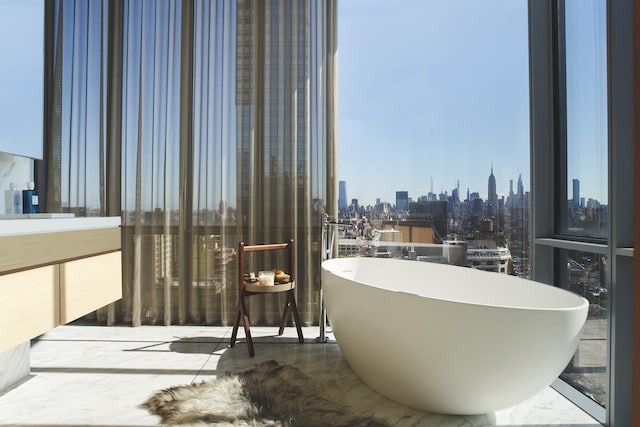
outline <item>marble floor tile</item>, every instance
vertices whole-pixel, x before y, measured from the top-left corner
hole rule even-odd
[[[327,343],[317,343],[318,327],[303,328],[305,342],[298,343],[295,327],[286,328],[283,336],[277,336],[277,327],[251,328],[256,354],[254,358],[249,357],[243,330],[239,330],[237,346],[228,348],[231,327],[173,326],[107,327],[68,325],[56,328],[33,342],[31,349],[31,374],[29,379],[18,386],[0,395],[0,426],[112,426],[159,426],[159,420],[138,407],[154,391],[173,386],[211,379],[224,372],[248,369],[265,360],[275,360],[283,364],[293,364],[310,376],[322,374],[325,382],[325,398],[347,403],[358,415],[370,415],[396,426],[571,426],[575,427],[598,426],[597,422],[549,387],[521,404],[492,414],[464,417],[429,414],[394,403],[371,390],[352,373],[337,344],[329,332]]]

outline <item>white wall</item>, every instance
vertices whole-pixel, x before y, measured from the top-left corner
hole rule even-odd
[[[33,180],[33,160],[29,158],[10,155],[0,152],[0,214],[5,214],[5,190],[10,190],[10,183],[14,183],[18,190],[25,189],[28,182]]]

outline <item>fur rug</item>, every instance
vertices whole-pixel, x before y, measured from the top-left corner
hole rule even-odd
[[[171,425],[202,424],[251,426],[386,426],[382,421],[357,415],[347,406],[338,399],[329,399],[324,397],[332,394],[327,391],[336,388],[336,384],[327,384],[307,376],[297,368],[290,366],[282,366],[273,360],[258,365],[252,369],[237,373],[227,373],[209,381],[173,387],[154,393],[141,407],[160,417],[162,423]]]

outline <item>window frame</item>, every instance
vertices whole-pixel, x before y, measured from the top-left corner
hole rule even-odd
[[[633,56],[633,0],[606,1],[607,40],[608,200],[608,240],[557,234],[558,226],[563,219],[559,217],[559,203],[566,203],[567,193],[566,162],[566,125],[562,102],[558,101],[560,91],[563,87],[562,66],[558,60],[562,42],[559,25],[558,0],[529,0],[529,22],[531,161],[531,270],[533,280],[551,284],[561,284],[556,265],[559,249],[586,251],[606,255],[610,266],[605,279],[609,286],[610,309],[608,315],[608,332],[607,336],[608,356],[607,370],[609,377],[607,405],[605,409],[562,380],[555,380],[553,387],[599,421],[608,425],[631,425],[632,372],[633,278],[633,136],[633,90],[633,68],[629,63]]]

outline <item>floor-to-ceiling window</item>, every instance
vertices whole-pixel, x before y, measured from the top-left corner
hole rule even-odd
[[[138,324],[232,324],[235,317],[238,290],[235,251],[240,240],[252,244],[296,241],[297,298],[304,324],[317,323],[319,307],[320,217],[324,209],[335,209],[331,188],[334,178],[327,173],[333,163],[336,33],[336,1],[209,1],[201,0],[117,1],[60,0],[47,2],[48,54],[47,156],[40,169],[49,212],[70,211],[80,215],[123,215],[123,300],[108,312],[109,321]],[[282,301],[269,300],[254,303],[252,321],[262,324],[278,324]],[[271,260],[267,266],[284,260]]]
[[[607,89],[606,2],[602,0],[569,0],[557,3],[558,29],[557,49],[558,97],[558,113],[565,119],[559,122],[557,156],[559,169],[558,174],[566,178],[558,181],[560,185],[556,192],[558,208],[557,234],[574,236],[595,241],[606,242],[608,231],[607,205],[608,201],[607,186]]]
[[[590,309],[582,340],[572,361],[561,377],[605,408],[608,386],[607,356],[608,290],[607,272],[609,261],[605,250],[609,235],[608,218],[607,152],[608,140],[606,2],[602,0],[567,0],[556,3],[557,23],[557,53],[556,58],[558,82],[556,97],[558,117],[557,139],[555,148],[557,187],[554,195],[557,208],[555,228],[555,235],[566,240],[578,240],[588,245],[584,250],[556,250],[556,283],[589,299]]]
[[[535,279],[568,289],[585,297],[591,304],[580,344],[572,360],[555,384],[559,390],[602,422],[613,425],[629,425],[631,300],[633,285],[631,274],[633,252],[631,239],[633,218],[632,204],[631,159],[633,150],[630,89],[631,85],[631,2],[608,2],[604,0],[564,0],[536,1],[529,1],[530,20],[532,196],[532,275]]]
[[[471,267],[529,277],[529,94],[527,42],[527,0],[487,0],[482,2],[426,0],[373,0],[366,2],[340,2],[340,96],[339,191],[340,220],[351,225],[340,229],[339,255],[389,256],[426,261],[444,261],[444,241],[466,241],[469,257],[453,262]]]

